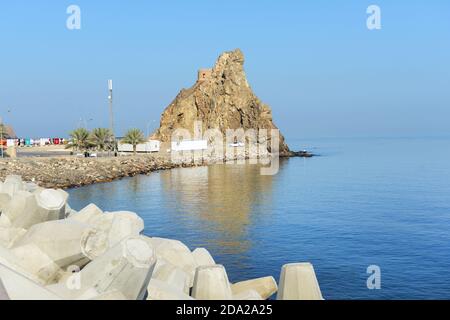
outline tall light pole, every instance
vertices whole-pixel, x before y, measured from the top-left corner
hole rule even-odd
[[[114,152],[116,152],[116,144],[114,130],[114,125],[113,106],[113,91],[112,80],[108,80],[108,86],[109,94],[108,99],[109,103],[110,121],[110,131],[111,129],[113,148]]]

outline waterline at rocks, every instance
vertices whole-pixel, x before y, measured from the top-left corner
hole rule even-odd
[[[25,181],[34,182],[41,187],[48,188],[70,188],[104,182],[108,182],[126,177],[133,176],[140,174],[148,174],[155,171],[170,169],[178,167],[189,167],[199,165],[191,163],[173,163],[169,158],[150,155],[137,155],[139,156],[121,157],[90,158],[58,157],[41,158],[37,157],[12,159],[4,159],[0,161],[0,179],[4,179],[9,175],[20,175]],[[8,194],[15,190],[15,184],[7,184],[12,188]]]

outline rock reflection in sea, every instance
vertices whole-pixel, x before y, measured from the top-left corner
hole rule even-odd
[[[231,165],[227,164],[196,168],[178,169],[161,173],[161,180],[164,190],[164,195],[167,199],[166,203],[176,204],[176,210],[169,210],[168,213],[177,215],[182,220],[188,219],[201,220],[209,230],[200,230],[201,233],[205,232],[215,235],[202,245],[209,247],[213,246],[223,254],[244,254],[252,244],[247,234],[248,228],[252,223],[253,219],[258,219],[258,214],[264,214],[264,211],[254,211],[255,206],[269,207],[271,200],[272,177],[259,175],[259,166],[253,165]]]

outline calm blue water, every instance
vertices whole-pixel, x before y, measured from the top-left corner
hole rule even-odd
[[[227,165],[173,170],[70,190],[72,208],[79,209],[92,202],[107,210],[130,210],[139,213],[146,223],[145,234],[179,239],[192,248],[201,246],[208,248],[218,263],[225,265],[231,282],[273,274],[278,279],[281,265],[291,262],[311,261],[314,265],[324,297],[328,299],[395,299],[450,298],[450,139],[361,139],[335,140],[291,141],[292,149],[306,148],[322,155],[311,159],[292,158],[281,162],[279,174],[272,176],[260,176],[258,166],[246,165]],[[368,290],[366,268],[374,264],[381,268],[381,290]]]

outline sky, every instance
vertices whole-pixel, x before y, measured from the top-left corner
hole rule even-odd
[[[211,67],[221,52],[240,48],[245,54],[245,68],[249,82],[258,98],[271,106],[275,123],[288,139],[329,137],[450,136],[450,1],[353,0],[329,1],[320,0],[298,1],[237,0],[217,1],[208,0],[115,1],[111,0],[31,1],[16,0],[0,2],[0,115],[21,137],[42,137],[67,136],[69,131],[81,125],[89,127],[108,127],[107,79],[114,80],[114,111],[117,135],[122,135],[128,128],[137,127],[146,132],[156,128],[162,112],[182,89],[194,85],[198,68]],[[368,5],[377,4],[381,10],[381,30],[369,30],[366,25]],[[73,4],[81,9],[81,30],[70,30],[66,27],[67,7]]]

